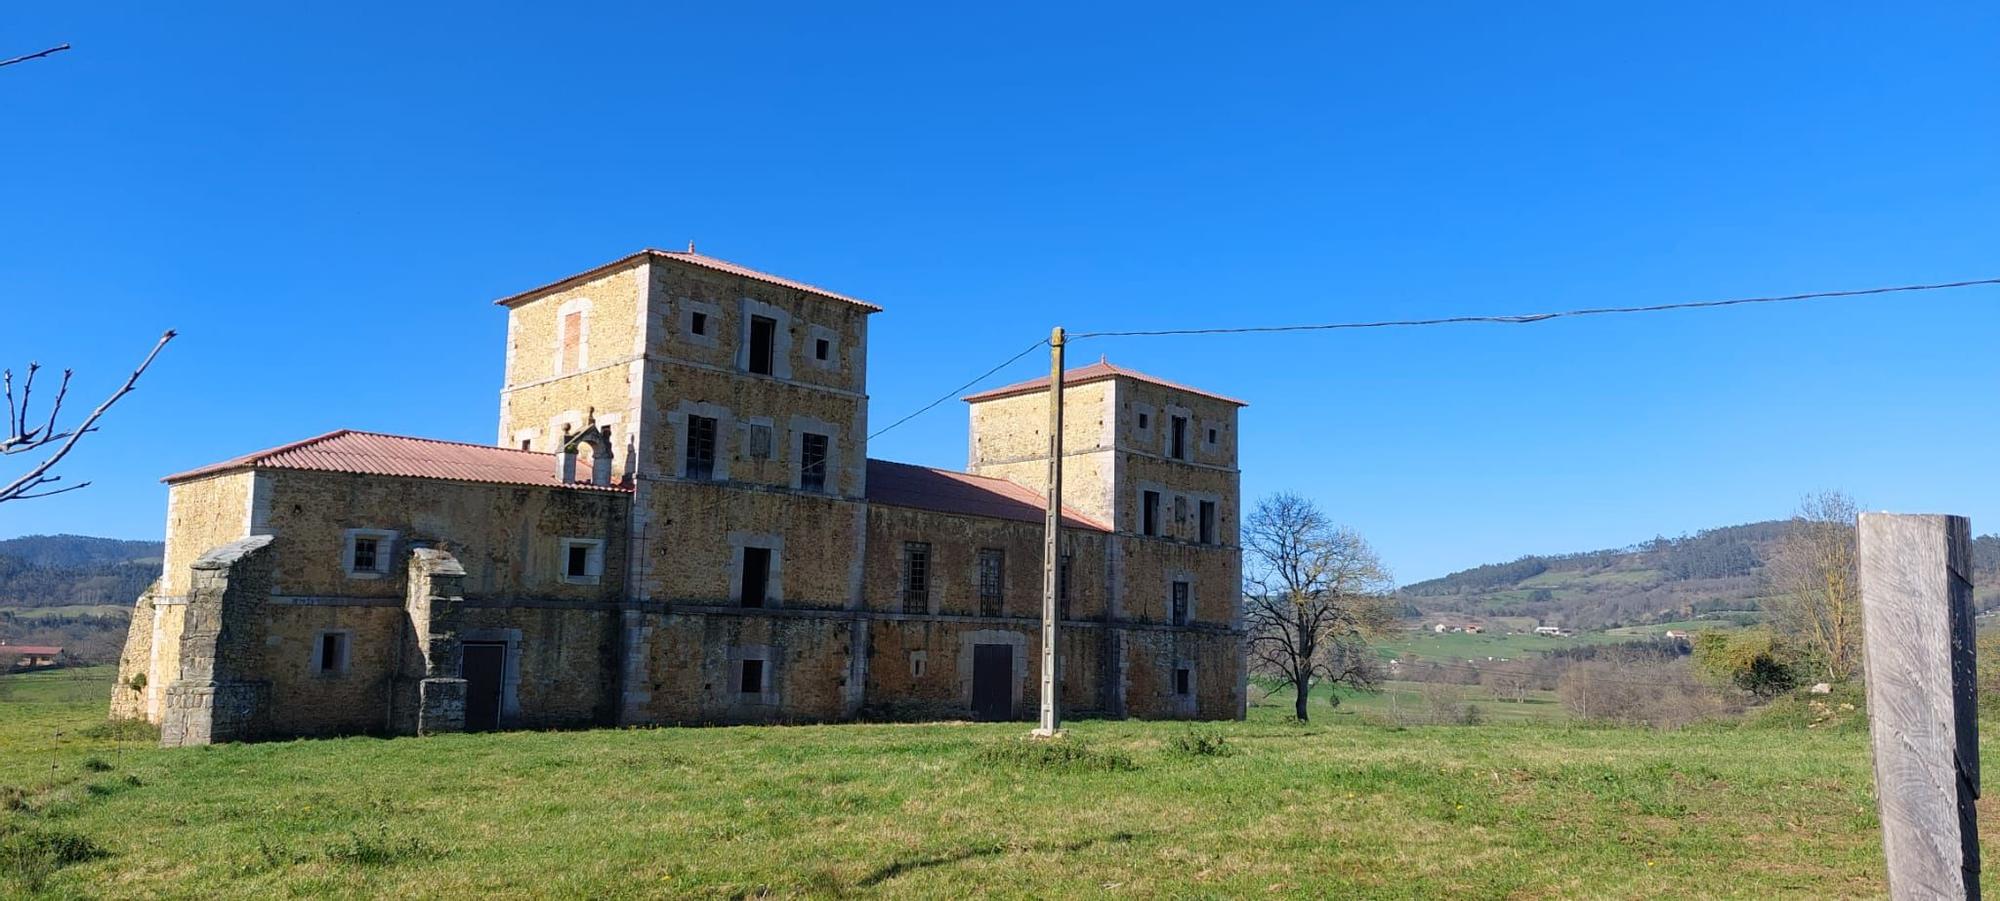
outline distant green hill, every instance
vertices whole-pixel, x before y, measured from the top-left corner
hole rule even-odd
[[[1526,556],[1513,561],[1483,565],[1403,587],[1400,592],[1407,608],[1419,615],[1457,615],[1469,617],[1519,617],[1585,631],[1697,617],[1726,617],[1733,612],[1758,610],[1767,586],[1763,570],[1788,526],[1781,520],[1715,528],[1675,538],[1660,537],[1630,547],[1563,554]],[[2000,536],[1986,535],[1974,539],[1975,566],[1982,608],[2000,606]]]
[[[159,573],[163,551],[163,542],[122,540],[72,535],[36,535],[0,541],[0,607],[59,607],[110,604],[129,605]]]

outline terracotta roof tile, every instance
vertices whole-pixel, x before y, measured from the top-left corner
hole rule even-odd
[[[490,446],[349,430],[341,430],[169,476],[162,480],[168,483],[245,468],[305,470],[594,490],[630,491],[625,487],[560,482],[554,454]]]
[[[1100,359],[1097,363],[1065,371],[1063,381],[1065,388],[1121,377],[1144,382],[1225,402],[1238,406],[1248,406],[1248,402],[1162,379]],[[1045,376],[965,396],[961,399],[967,402],[977,402],[1046,391],[1050,380]]]
[[[0,644],[0,658],[11,656],[58,656],[62,654],[63,648],[59,646],[19,645]]]
[[[735,263],[692,251],[667,251],[649,248],[543,285],[496,300],[496,304],[505,306],[562,287],[579,280],[593,277],[644,257],[657,257],[676,260],[709,269],[781,286],[856,305],[870,312],[881,312],[880,306],[805,283],[752,269]]]
[[[1008,480],[870,458],[867,462],[867,498],[869,502],[955,514],[1040,523],[1044,521],[1046,506],[1044,498],[1033,490]],[[1065,506],[1063,527],[1102,532],[1112,531],[1108,526]]]

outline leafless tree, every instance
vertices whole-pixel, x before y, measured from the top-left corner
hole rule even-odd
[[[1249,633],[1254,665],[1295,688],[1295,716],[1301,721],[1308,719],[1307,700],[1312,685],[1372,687],[1380,683],[1382,663],[1366,643],[1366,636],[1387,628],[1393,618],[1385,597],[1393,582],[1374,551],[1357,532],[1332,524],[1313,502],[1293,494],[1281,493],[1260,501],[1242,530],[1245,555],[1245,623]]]
[[[60,429],[58,423],[73,371],[64,370],[46,415],[31,414],[36,376],[41,368],[39,363],[30,363],[22,380],[17,401],[13,370],[0,371],[0,393],[4,393],[8,409],[6,436],[0,439],[0,457],[48,450],[47,456],[12,481],[0,486],[0,502],[44,497],[88,487],[88,481],[57,488],[48,487],[62,480],[62,476],[50,474],[54,468],[75,446],[84,435],[95,431],[98,419],[118,401],[134,389],[140,377],[176,333],[169,329],[159,340],[123,384],[73,428]]]
[[[1766,569],[1771,588],[1767,602],[1775,625],[1808,653],[1816,669],[1833,682],[1851,677],[1858,669],[1861,657],[1860,603],[1856,570],[1856,503],[1846,495],[1836,491],[1809,495],[1800,504]]]
[[[1515,703],[1525,703],[1525,695],[1540,682],[1541,678],[1530,665],[1513,662],[1499,662],[1486,667],[1480,674],[1481,683],[1495,696],[1511,699]]]

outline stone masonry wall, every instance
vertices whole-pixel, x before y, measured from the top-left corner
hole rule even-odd
[[[465,569],[464,590],[472,598],[523,597],[608,601],[622,596],[629,493],[591,490],[546,488],[321,472],[273,470],[266,475],[271,496],[269,521],[278,543],[277,594],[292,596],[370,597],[399,601],[405,596],[404,567],[410,548],[428,546],[451,552]],[[380,578],[351,577],[342,566],[345,530],[366,528],[397,532],[393,546],[382,548],[394,565]],[[603,539],[603,570],[596,584],[571,584],[563,580],[562,538]]]
[[[179,670],[164,694],[161,744],[166,747],[255,739],[268,734],[270,689],[254,664],[264,637],[264,614],[271,588],[271,538],[257,535],[217,547],[192,563],[185,625],[180,643]]]
[[[168,515],[164,541],[163,568],[158,593],[167,596],[184,596],[189,590],[189,567],[197,558],[211,549],[249,535],[251,502],[254,489],[254,473],[247,471],[237,471],[174,483],[168,488]]]

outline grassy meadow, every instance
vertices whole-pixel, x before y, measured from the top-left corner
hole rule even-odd
[[[104,668],[0,677],[0,897],[677,897],[817,896],[1206,897],[1874,897],[1883,889],[1865,731],[1709,726],[1673,732],[1587,727],[1544,720],[1398,729],[1369,714],[1386,696],[1349,697],[1338,713],[1316,700],[1310,726],[1288,721],[1289,697],[1273,696],[1239,724],[1078,721],[1060,745],[1024,743],[1025,724],[866,725],[628,730],[315,740],[160,751],[147,733],[102,725],[109,674]]]

